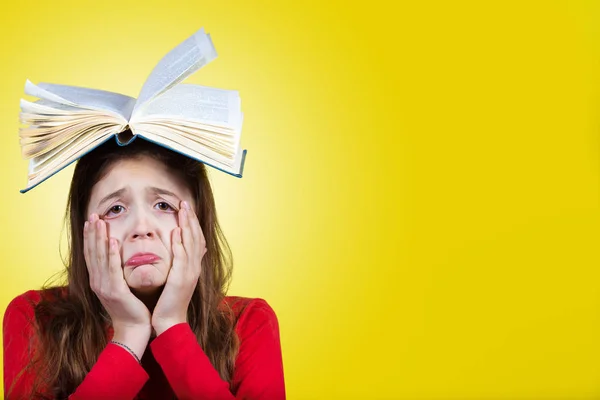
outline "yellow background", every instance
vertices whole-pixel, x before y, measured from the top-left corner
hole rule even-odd
[[[211,171],[221,220],[235,256],[235,272],[230,294],[265,298],[279,316],[288,399],[600,399],[599,178],[600,5],[592,1],[303,2],[139,1],[105,1],[13,2],[0,10],[0,168],[2,193],[1,224],[0,310],[15,296],[42,283],[62,267],[59,250],[63,214],[72,166],[23,196],[19,192],[26,184],[27,163],[20,158],[18,113],[25,80],[91,87],[137,96],[146,76],[165,53],[202,26],[212,35],[219,57],[187,82],[240,90],[245,118],[242,143],[248,150],[244,179]]]

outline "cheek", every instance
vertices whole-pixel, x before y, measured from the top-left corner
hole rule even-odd
[[[159,235],[166,248],[170,250],[171,248],[171,243],[172,229],[166,229],[166,228],[160,230]]]
[[[167,248],[171,250],[171,243],[172,233],[175,228],[179,226],[177,216],[177,214],[166,214],[160,219],[159,235]]]
[[[124,238],[125,230],[124,224],[117,220],[105,220],[107,228],[107,231],[108,237],[111,237],[123,242]]]
[[[171,245],[172,231],[179,226],[177,214],[168,214],[166,213],[153,220],[157,227],[156,230],[160,240],[168,250],[172,253]],[[126,241],[128,233],[132,229],[128,225],[129,221],[125,218],[117,218],[113,219],[108,219],[104,221],[107,223],[107,230],[108,236],[117,239],[122,244]]]

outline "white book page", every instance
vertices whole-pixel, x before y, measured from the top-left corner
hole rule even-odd
[[[139,95],[133,111],[134,115],[149,101],[166,91],[173,86],[182,81],[199,69],[214,59],[217,55],[215,48],[209,35],[205,34],[204,29],[200,29],[187,39],[176,47],[163,57],[152,71],[142,88]]]
[[[87,140],[85,145],[79,145],[76,149],[72,148],[73,153],[62,151],[53,151],[52,154],[46,154],[42,156],[30,159],[28,167],[29,171],[28,178],[28,183],[26,191],[35,186],[46,179],[51,175],[59,171],[83,156],[86,153],[100,144],[107,139],[107,137],[114,134],[112,130],[106,131],[96,139]],[[70,143],[74,142],[71,139]],[[77,139],[81,140],[81,138],[75,138]],[[72,154],[69,156],[66,154]]]
[[[73,137],[56,148],[40,156],[32,158],[29,164],[29,175],[34,178],[43,173],[44,177],[47,171],[55,171],[60,169],[77,158],[81,156],[83,152],[89,151],[96,147],[95,143],[103,142],[107,137],[118,133],[118,128],[114,127],[105,127],[91,131],[87,134]]]
[[[45,83],[40,83],[36,85],[27,80],[26,84],[25,93],[46,100],[68,106],[95,110],[104,111],[119,117],[127,122],[129,119],[135,103],[135,99],[131,97],[117,93],[95,89]]]
[[[41,99],[60,104],[67,106],[75,107],[79,106],[73,102],[63,98],[60,96],[47,91],[36,85],[27,79],[24,92],[28,95],[40,98]]]
[[[40,117],[39,115],[35,114],[20,113],[20,120],[25,124],[29,124],[30,126],[26,128],[22,128],[20,132],[29,132],[34,130],[40,134],[46,134],[55,133],[57,129],[61,129],[65,126],[69,126],[78,124],[84,121],[88,121],[91,124],[100,124],[113,123],[107,116],[103,116],[103,119],[100,119],[96,116],[84,114],[85,115],[55,116],[49,117],[44,115]]]
[[[180,84],[148,103],[140,113],[132,117],[131,124],[133,125],[138,121],[151,121],[155,119],[186,120],[199,122],[203,124],[229,128],[235,131],[240,131],[242,123],[241,103],[238,91],[213,88],[190,84]]]
[[[161,118],[154,116],[150,116],[142,120],[137,120],[138,123],[150,124],[165,125],[173,126],[173,124],[182,129],[186,129],[196,131],[202,131],[202,133],[216,137],[231,137],[236,136],[239,131],[236,131],[230,128],[224,127],[219,127],[214,125],[193,121],[189,119],[173,121],[172,118],[166,117]]]
[[[232,146],[227,146],[223,144],[213,143],[208,142],[202,143],[201,141],[190,138],[183,135],[175,135],[171,128],[143,124],[141,126],[137,124],[134,130],[136,134],[140,133],[143,135],[151,134],[161,138],[166,141],[172,141],[196,153],[200,153],[212,159],[226,164],[230,164],[234,158],[236,149]]]
[[[241,159],[240,154],[237,154],[232,164],[231,162],[226,164],[219,161],[209,156],[210,152],[209,151],[197,152],[176,142],[140,129],[136,133],[141,137],[146,138],[151,141],[157,143],[170,147],[173,150],[180,153],[197,160],[231,173],[239,174],[240,164]]]
[[[34,114],[40,116],[61,116],[84,115],[101,115],[101,112],[93,110],[87,110],[77,107],[62,104],[44,99],[40,99],[33,102],[22,99],[20,101],[20,107],[23,113]]]
[[[181,136],[206,146],[215,146],[219,148],[232,148],[237,141],[239,134],[231,135],[225,135],[204,129],[199,129],[183,125],[179,121],[175,123],[170,121],[158,122],[151,121],[153,122],[147,122],[135,124],[135,127],[142,127],[146,130],[163,129],[167,129],[171,136]]]

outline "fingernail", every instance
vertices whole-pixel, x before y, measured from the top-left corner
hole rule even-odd
[[[84,225],[84,229],[88,229],[89,222],[87,221],[85,221]]]
[[[183,201],[183,204],[184,208],[189,210],[190,208],[190,207],[187,201]]]
[[[185,209],[181,209],[181,211],[180,211],[182,215],[184,218],[187,217],[187,210]]]

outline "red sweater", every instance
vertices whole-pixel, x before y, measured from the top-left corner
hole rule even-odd
[[[93,367],[73,394],[69,396],[69,400],[94,399],[210,399],[228,400],[237,399],[253,399],[276,400],[285,399],[283,368],[278,323],[275,313],[265,300],[257,298],[253,299],[229,296],[225,298],[239,318],[235,329],[240,340],[240,348],[235,364],[233,383],[235,394],[230,391],[228,383],[222,380],[198,342],[189,325],[185,323],[175,325],[150,341],[140,365],[128,351],[117,345],[108,344]],[[31,290],[17,297],[7,306],[3,322],[4,358],[4,390],[6,395],[11,385],[15,383],[9,399],[21,399],[26,397],[33,382],[31,373],[18,375],[30,359],[28,346],[32,333],[33,308],[40,300],[43,292]],[[112,329],[108,329],[107,338],[112,339]]]

